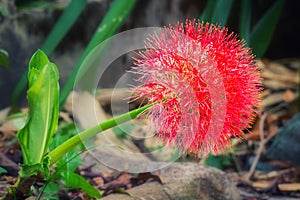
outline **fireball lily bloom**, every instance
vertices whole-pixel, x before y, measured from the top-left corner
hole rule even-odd
[[[261,90],[261,78],[250,49],[245,47],[245,42],[237,39],[237,35],[232,33],[228,34],[228,30],[217,25],[187,20],[185,24],[167,27],[149,37],[144,51],[139,51],[132,72],[141,76],[136,80],[142,84],[133,89],[137,98],[147,98],[149,104],[154,104],[148,110],[147,117],[156,130],[157,134],[163,141],[176,146],[183,152],[205,155],[211,152],[218,153],[229,145],[231,137],[243,137],[243,130],[250,129],[250,124],[257,113],[257,108],[259,104],[259,94]]]
[[[228,34],[228,30],[217,25],[206,24],[187,20],[185,24],[180,24],[164,28],[150,37],[146,43],[146,50],[138,52],[132,72],[141,76],[136,80],[142,84],[133,88],[137,98],[148,99],[148,103],[144,106],[101,123],[74,136],[49,153],[52,165],[83,140],[90,138],[103,131],[135,118],[141,114],[145,114],[155,129],[159,137],[168,144],[177,146],[183,153],[192,153],[198,155],[205,155],[211,152],[217,153],[229,146],[231,137],[243,137],[243,130],[248,130],[253,119],[256,115],[260,100],[259,96],[262,86],[259,72],[250,49],[245,47],[245,42],[237,39],[237,35],[232,33]]]

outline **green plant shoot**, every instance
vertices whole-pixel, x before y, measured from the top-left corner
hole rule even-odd
[[[27,91],[27,97],[29,104],[30,111],[26,122],[23,128],[17,133],[17,137],[20,142],[23,156],[23,162],[22,169],[19,174],[24,177],[30,176],[38,173],[39,172],[48,172],[48,159],[45,155],[48,149],[50,143],[56,130],[58,122],[59,106],[58,102],[59,98],[59,86],[58,82],[59,76],[58,70],[55,64],[50,62],[45,54],[39,49],[32,57],[29,64],[29,70],[28,74],[29,88]]]

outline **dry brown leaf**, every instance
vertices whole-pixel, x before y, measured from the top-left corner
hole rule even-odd
[[[261,94],[261,98],[264,98],[271,94],[271,90],[267,89],[266,89],[262,91]]]
[[[64,122],[71,123],[73,123],[73,120],[70,118],[69,113],[65,112],[60,112],[59,114],[59,118],[60,116],[62,118]]]
[[[102,177],[96,177],[92,179],[96,186],[97,187],[103,187],[104,185],[104,181]]]
[[[297,88],[297,84],[285,82],[283,82],[271,79],[266,79],[261,82],[263,82],[263,86],[266,88],[274,90],[279,90],[283,89],[290,88],[296,89]]]
[[[104,190],[104,195],[111,194],[109,193],[115,192],[122,188],[127,189],[128,189],[132,187],[131,182],[132,175],[126,172],[121,172],[118,177],[114,180],[107,183],[100,189]]]
[[[247,140],[255,141],[259,141],[260,139],[260,137],[259,130],[254,130],[252,131],[251,132],[251,133],[246,135],[245,138]]]
[[[5,120],[6,122],[6,119],[11,109],[12,108],[8,107],[3,109],[0,111],[0,124],[2,124]]]
[[[162,177],[158,174],[153,174],[149,172],[144,172],[146,173],[139,173],[136,179],[137,179],[138,183],[143,183],[147,181],[152,180],[156,181],[162,184],[163,184],[163,182]]]
[[[297,94],[290,90],[286,90],[284,93],[283,101],[284,100],[286,102],[290,102],[294,100],[297,96]]]
[[[276,62],[270,62],[266,67],[267,69],[276,74],[284,76],[293,76],[295,75],[295,71],[288,68],[284,65],[280,63]]]
[[[0,133],[2,133],[1,137],[1,141],[3,141],[7,140],[16,136],[15,131],[13,131],[5,127],[1,126],[0,129]]]
[[[261,70],[261,76],[265,79],[269,79],[281,82],[286,82],[296,84],[300,83],[299,82],[299,78],[297,72],[296,74],[294,70],[289,69],[285,66],[277,62],[271,62],[266,65],[263,64],[265,63],[258,62],[258,65]]]
[[[278,187],[280,191],[293,192],[291,191],[297,192],[295,191],[300,191],[300,183],[281,183],[283,184],[278,184]]]
[[[23,118],[16,118],[14,119],[8,120],[3,123],[2,126],[4,129],[16,132],[17,131],[24,125],[25,121],[25,119]]]
[[[257,68],[261,70],[265,68],[266,66],[267,63],[268,65],[268,61],[265,59],[258,59],[260,60],[256,60],[256,66],[259,67]]]
[[[251,185],[256,188],[259,189],[263,189],[265,190],[271,188],[274,184],[274,180],[261,180],[253,182],[252,181]]]
[[[284,82],[288,82],[292,83],[297,84],[299,83],[299,79],[297,74],[294,73],[293,75],[289,77],[290,76],[285,76],[279,75],[269,71],[262,71],[261,74],[262,77],[266,79],[271,79]]]
[[[130,97],[131,93],[128,89],[129,88],[103,88],[99,90],[99,94],[97,94],[96,98],[100,103],[101,105],[110,104],[111,104],[112,101],[122,101],[127,98]]]
[[[262,107],[267,108],[265,107],[271,106],[275,104],[277,104],[283,101],[284,99],[284,92],[280,92],[280,93],[271,94],[266,97],[262,100],[262,104],[261,102]]]

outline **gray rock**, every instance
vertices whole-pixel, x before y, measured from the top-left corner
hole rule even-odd
[[[276,136],[272,144],[268,150],[266,156],[271,159],[276,160],[287,162],[298,165],[300,164],[300,113],[298,113],[292,118]]]
[[[112,194],[101,199],[106,200],[120,200],[118,199],[126,200],[141,199],[146,200],[150,199],[161,200],[193,200],[197,199],[214,200],[230,200],[241,199],[238,190],[224,172],[214,168],[205,166],[195,163],[186,162],[184,163],[174,163],[168,167],[162,169],[158,171],[162,179],[163,183],[155,182],[150,182],[128,190],[126,191],[131,195],[125,194]]]

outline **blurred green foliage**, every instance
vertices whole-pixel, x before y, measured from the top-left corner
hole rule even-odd
[[[15,0],[15,4],[18,8],[26,10],[26,9],[28,10],[36,8],[51,9],[62,9],[62,7],[59,3],[55,1],[43,0]]]
[[[76,76],[79,69],[82,63],[86,57],[91,51],[95,47],[100,43],[115,33],[120,27],[124,22],[127,16],[132,9],[136,1],[136,0],[116,0],[111,4],[110,8],[103,19],[98,28],[95,32],[84,52],[74,68],[72,73],[67,81],[65,85],[62,89],[60,99],[60,108],[62,108],[70,92],[73,88]],[[86,7],[87,0],[72,0],[68,6],[63,12],[61,16],[47,37],[44,43],[41,48],[45,53],[49,56],[57,46],[62,39],[68,32],[82,11]],[[12,102],[15,107],[17,104],[17,100],[21,93],[24,89],[26,87],[27,81],[26,73],[25,72],[22,78],[17,85],[14,91],[13,90]],[[35,1],[19,1],[19,5],[25,5],[36,6]],[[42,3],[46,1],[38,1],[38,3]],[[114,18],[121,20],[110,20]],[[104,31],[97,31],[101,29]]]
[[[247,41],[248,46],[252,48],[254,53],[258,58],[263,55],[271,41],[285,1],[283,0],[277,0],[268,9],[257,23],[251,26],[252,22],[253,14],[255,11],[252,7],[254,1],[248,0],[240,0],[240,5],[241,9],[239,17],[240,36]],[[65,101],[73,87],[76,75],[80,68],[83,61],[92,49],[107,38],[111,36],[119,29],[134,6],[137,0],[115,0],[112,4],[89,43],[81,57],[78,61],[66,83],[62,89],[60,101],[60,109],[64,105]],[[61,16],[49,34],[41,48],[45,53],[49,56],[68,32],[77,19],[87,4],[87,0],[72,0],[64,10]],[[231,0],[210,0],[206,2],[206,6],[200,18],[201,20],[213,23],[218,23],[225,26],[232,11],[233,4],[238,2]],[[58,7],[55,3],[41,0],[35,1],[16,0],[16,5],[25,8],[36,7],[51,8]],[[27,82],[25,74],[13,92],[13,105],[16,105],[16,102],[19,96],[24,89]],[[122,20],[111,20],[114,18],[120,19]],[[103,28],[104,27],[103,31],[97,31]]]
[[[240,3],[241,8],[239,24],[240,29],[239,32],[241,38],[246,40],[248,46],[252,48],[254,53],[258,58],[263,56],[269,45],[272,39],[275,29],[280,17],[284,4],[285,0],[276,0],[274,4],[269,7],[269,8],[259,20],[257,23],[252,26],[251,25],[252,16],[255,11],[252,6],[254,1],[248,0],[241,0]],[[217,23],[225,26],[228,20],[229,15],[231,11],[234,0],[208,0],[205,8],[200,19],[206,22]]]
[[[217,168],[221,170],[223,170],[231,166],[232,166],[232,164],[230,156],[226,155],[217,155],[209,154],[207,158],[205,160],[205,164],[209,166],[211,166]]]
[[[9,58],[8,52],[3,49],[0,49],[0,66],[5,67],[3,68],[8,68],[9,65],[9,61],[8,56]]]
[[[47,37],[41,48],[48,56],[52,54],[53,51],[68,32],[79,16],[85,7],[87,2],[86,0],[72,0],[69,5],[64,11],[59,19],[56,23]],[[20,95],[25,88],[27,83],[27,71],[26,71],[18,83],[12,95],[12,103],[15,108],[17,105],[17,101]],[[28,5],[27,3],[34,2],[32,1],[20,1],[21,6],[22,4]],[[40,3],[44,2],[45,1],[40,1]]]

